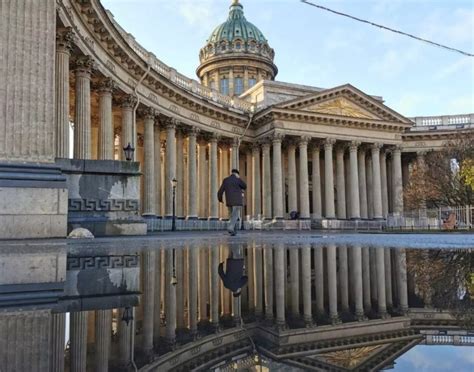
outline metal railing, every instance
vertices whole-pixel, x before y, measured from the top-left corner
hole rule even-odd
[[[471,230],[474,217],[474,206],[467,206],[442,207],[434,209],[422,209],[411,211],[405,211],[401,214],[392,214],[387,217],[387,229],[425,229],[464,230]]]
[[[224,106],[248,113],[254,112],[255,106],[249,102],[238,98],[232,97],[222,94],[217,91],[202,85],[197,81],[189,78],[178,72],[173,68],[166,65],[154,55],[141,46],[131,34],[126,32],[115,20],[113,14],[107,9],[107,14],[111,22],[127,43],[130,48],[140,57],[150,65],[153,70],[169,80],[181,88],[201,97],[202,98]]]

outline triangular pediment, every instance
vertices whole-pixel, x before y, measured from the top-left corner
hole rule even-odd
[[[318,354],[314,358],[326,364],[332,365],[343,369],[350,370],[354,370],[366,361],[386,347],[388,345],[373,345],[371,346],[366,346],[341,350]]]
[[[408,124],[413,123],[408,119],[386,106],[380,98],[370,96],[349,84],[341,86],[304,96],[276,105],[277,108],[339,116],[375,120],[389,121]]]
[[[378,120],[383,119],[376,115],[365,109],[361,106],[354,103],[350,100],[344,97],[340,97],[332,99],[326,101],[308,106],[301,109],[303,111],[334,115],[350,117],[370,119]]]

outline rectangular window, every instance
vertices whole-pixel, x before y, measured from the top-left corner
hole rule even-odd
[[[224,78],[220,80],[220,93],[227,95],[229,94],[229,83],[228,79]]]
[[[235,80],[234,85],[235,83],[234,91],[235,89],[235,95],[241,95],[243,92],[244,87],[243,86],[243,79],[241,77],[237,77]]]
[[[210,89],[216,89],[216,85],[214,80],[213,79],[210,83]]]
[[[256,83],[256,79],[254,78],[250,78],[249,81],[249,88],[253,87]]]

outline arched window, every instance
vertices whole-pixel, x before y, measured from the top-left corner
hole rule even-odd
[[[235,95],[239,95],[243,93],[244,88],[243,83],[243,78],[241,77],[236,77],[234,81],[234,89]]]
[[[229,82],[227,78],[225,77],[223,77],[220,82],[220,93],[227,95],[229,94]]]

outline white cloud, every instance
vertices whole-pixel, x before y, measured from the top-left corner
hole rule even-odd
[[[201,30],[205,30],[207,32],[211,32],[212,28],[216,26],[219,22],[218,20],[223,17],[219,4],[216,0],[202,0],[198,1],[194,0],[180,0],[173,3],[172,7],[177,6],[179,13],[186,22],[188,24]],[[222,5],[221,1],[220,5]]]

